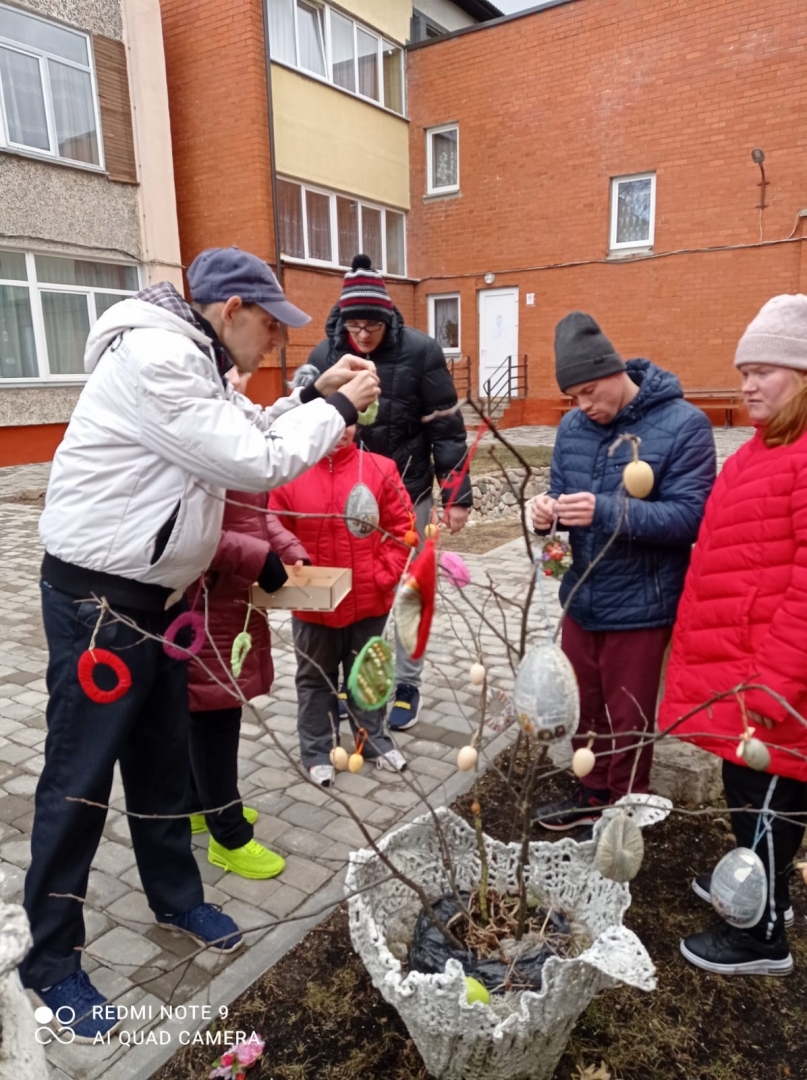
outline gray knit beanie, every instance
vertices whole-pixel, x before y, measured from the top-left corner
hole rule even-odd
[[[561,391],[566,392],[567,388],[616,374],[626,370],[626,365],[597,323],[590,315],[574,310],[556,325],[555,337],[556,377]]]
[[[782,294],[768,301],[749,325],[738,343],[734,363],[736,367],[745,364],[761,364],[786,367],[807,372],[807,296],[803,294]]]

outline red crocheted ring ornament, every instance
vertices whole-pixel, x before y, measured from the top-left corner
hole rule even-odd
[[[196,655],[201,651],[205,638],[205,623],[204,616],[199,612],[183,612],[174,619],[165,631],[163,648],[166,654],[173,659],[186,660],[189,655]],[[174,642],[179,632],[185,627],[190,628],[192,636],[187,646],[183,647],[176,646]]]
[[[105,649],[85,650],[78,662],[78,677],[80,685],[85,694],[95,703],[104,704],[114,702],[126,694],[131,687],[132,681],[130,670],[120,657]],[[102,690],[94,680],[94,671],[99,664],[111,668],[119,681],[112,689]]]

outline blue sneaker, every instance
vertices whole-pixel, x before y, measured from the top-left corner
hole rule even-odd
[[[75,1037],[72,1041],[79,1043],[92,1043],[98,1035],[104,1036],[113,1032],[119,1027],[118,1011],[116,1006],[107,1004],[107,1000],[93,985],[85,972],[80,969],[67,979],[44,990],[37,991],[37,995],[52,1015],[48,1020],[38,1014],[47,1010],[36,1010],[35,1017],[38,1022],[50,1024],[55,1031],[72,1030]]]
[[[419,688],[408,684],[398,684],[388,720],[388,726],[391,731],[403,731],[412,727],[417,723],[420,709],[420,693]]]
[[[202,945],[210,947],[220,953],[232,953],[242,946],[243,938],[235,922],[227,915],[223,913],[218,905],[204,903],[180,915],[157,915],[157,923],[163,928],[186,934]]]

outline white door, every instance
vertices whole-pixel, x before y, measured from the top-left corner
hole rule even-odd
[[[482,289],[479,293],[479,393],[481,398],[488,395],[487,381],[492,379],[496,384],[501,377],[501,384],[491,386],[493,396],[499,397],[507,393],[506,381],[503,376],[506,369],[504,362],[508,356],[512,358],[514,380],[518,358],[518,328],[519,288]],[[514,395],[518,392],[514,381],[510,389]]]

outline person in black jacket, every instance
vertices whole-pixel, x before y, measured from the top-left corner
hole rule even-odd
[[[395,460],[415,509],[417,529],[421,536],[433,513],[433,480],[446,481],[442,496],[444,505],[454,497],[442,520],[453,534],[463,529],[472,505],[471,481],[466,475],[458,486],[451,483],[452,473],[462,467],[467,451],[466,429],[458,405],[457,394],[440,345],[430,336],[407,326],[388,293],[382,275],[374,269],[368,256],[360,254],[354,258],[351,270],[345,276],[343,290],[326,323],[326,337],[309,355],[309,363],[321,373],[346,353],[373,358],[381,386],[378,414],[373,424],[359,428],[359,439],[368,450]],[[398,642],[396,661],[397,688],[388,724],[392,730],[406,730],[418,721],[423,660],[412,661]]]

